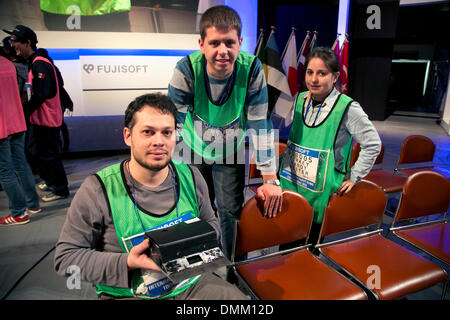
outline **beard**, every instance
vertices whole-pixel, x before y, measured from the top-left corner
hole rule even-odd
[[[134,160],[142,167],[151,171],[157,172],[165,168],[169,163],[171,159],[170,157],[165,161],[163,163],[153,164],[155,165],[149,164],[147,163],[138,158],[139,157],[133,156]]]

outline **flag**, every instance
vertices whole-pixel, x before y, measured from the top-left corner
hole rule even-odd
[[[333,50],[337,57],[337,61],[341,62],[340,61],[340,51],[339,36],[341,35],[339,32],[331,48],[331,50]],[[340,77],[339,77],[336,84],[336,87],[339,91],[340,89]]]
[[[339,62],[340,60],[340,49],[339,38],[340,34],[338,34],[336,39],[331,48],[335,53],[338,59]]]
[[[283,68],[275,38],[275,33],[273,29],[272,30],[267,41],[265,49],[264,48],[267,74],[267,81],[269,101],[269,113],[271,113],[281,92],[291,96],[289,85],[285,74]]]
[[[255,48],[254,55],[258,57],[261,62],[263,66],[265,77],[267,81],[267,70],[265,52],[264,34],[264,30],[262,29],[260,29],[260,34]]]
[[[310,51],[312,51],[316,46],[317,48],[317,33],[319,32],[315,31],[314,30],[314,34],[310,44]]]
[[[262,53],[264,50],[264,29],[261,28],[260,31],[260,33],[258,37],[257,43],[255,48],[254,53],[255,56],[259,56],[261,51]]]
[[[287,76],[287,79],[290,91],[290,95],[283,92],[280,95],[275,105],[273,113],[281,117],[284,121],[284,126],[286,127],[290,125],[291,121],[291,115],[293,108],[294,98],[298,91],[297,55],[295,28],[293,30],[285,48],[282,60],[282,64],[284,72]]]
[[[297,59],[298,69],[298,77],[299,83],[298,87],[300,92],[305,91],[306,91],[306,86],[304,82],[304,73],[305,75],[304,65],[306,58],[309,54],[310,50],[310,31],[307,31],[307,33],[302,44],[302,46],[299,52],[298,61]]]
[[[284,71],[287,76],[289,86],[292,97],[297,93],[298,89],[297,83],[298,85],[297,62],[297,54],[296,39],[295,30],[293,30],[286,46],[282,60],[282,63]]]
[[[346,38],[343,43],[343,44],[340,56],[341,56],[340,65],[340,80],[341,86],[340,91],[345,94],[349,93],[348,92],[348,49],[349,43],[347,38]]]

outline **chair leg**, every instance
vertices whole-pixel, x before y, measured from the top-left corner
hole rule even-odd
[[[446,293],[448,284],[448,281],[444,281],[446,282],[443,284],[443,289],[442,293],[441,300],[445,300]]]

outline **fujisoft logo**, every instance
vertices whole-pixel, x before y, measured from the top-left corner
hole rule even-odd
[[[92,64],[85,64],[83,65],[83,69],[84,69],[86,73],[90,74],[94,69],[94,65]]]
[[[114,74],[123,73],[121,74],[132,73],[145,73],[148,71],[149,67],[148,65],[133,65],[135,64],[127,65],[102,65],[84,64],[83,67],[84,71],[89,74],[93,72],[99,73],[110,74],[108,73]]]

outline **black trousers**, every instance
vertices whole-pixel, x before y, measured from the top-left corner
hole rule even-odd
[[[44,180],[47,185],[56,195],[67,196],[69,195],[68,182],[62,161],[61,154],[60,127],[48,127],[31,124],[29,129],[28,150],[33,162],[37,165],[39,176]]]

